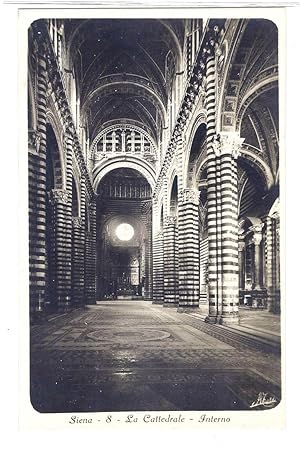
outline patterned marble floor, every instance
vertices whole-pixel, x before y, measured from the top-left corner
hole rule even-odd
[[[31,398],[34,408],[40,412],[99,412],[114,411],[239,410],[248,410],[260,393],[266,393],[268,397],[277,400],[272,405],[276,405],[280,400],[280,356],[257,346],[252,347],[238,337],[233,339],[226,329],[215,332],[214,326],[182,313],[177,313],[176,309],[166,309],[148,302],[136,301],[106,302],[51,319],[46,323],[33,325],[31,332]],[[254,408],[267,408],[259,406]]]

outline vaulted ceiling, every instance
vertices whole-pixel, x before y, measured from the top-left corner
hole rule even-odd
[[[184,20],[128,20],[122,19],[110,20],[106,19],[80,20],[72,20],[65,22],[65,33],[69,68],[74,69],[81,110],[82,119],[87,120],[91,139],[95,136],[104,124],[112,121],[126,118],[140,123],[150,129],[154,138],[157,138],[158,131],[164,127],[165,117],[170,89],[176,72],[180,66],[184,35]]]

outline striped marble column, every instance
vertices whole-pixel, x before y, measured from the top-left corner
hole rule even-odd
[[[94,200],[90,202],[89,207],[90,230],[85,232],[85,298],[86,304],[96,304],[96,203]]]
[[[78,254],[78,258],[80,259],[79,266],[79,283],[78,288],[80,292],[81,302],[80,306],[85,306],[85,247],[85,227],[86,223],[85,218],[85,212],[86,192],[86,188],[85,179],[82,175],[80,182],[81,183],[80,190],[80,199],[81,203],[80,206],[80,217],[81,221],[80,234],[79,241],[80,239],[80,250]]]
[[[84,305],[84,280],[83,276],[84,260],[84,245],[82,242],[82,221],[81,217],[72,217],[72,305],[77,308]]]
[[[243,141],[236,132],[230,133],[220,133],[221,173],[221,205],[222,211],[221,224],[222,240],[221,238],[222,248],[222,311],[220,323],[225,324],[239,321],[238,311],[239,301],[239,273],[238,250],[238,188],[237,165],[237,159],[240,153],[239,150]]]
[[[200,240],[200,276],[199,274],[200,280],[200,292],[199,303],[200,307],[207,308],[208,302],[207,286],[207,282],[208,256],[208,239],[206,238],[202,240]]]
[[[213,240],[212,247],[214,247],[213,253],[209,253],[210,261],[215,269],[209,269],[209,275],[214,274],[209,277],[210,287],[210,308],[208,321],[225,324],[234,322],[238,322],[239,284],[238,245],[238,200],[237,177],[237,165],[236,161],[239,154],[239,149],[243,141],[235,132],[221,132],[213,139],[212,144],[210,162],[213,166],[213,156],[212,151],[215,155],[215,169],[219,170],[220,174],[216,174],[216,181],[215,185],[216,193],[209,193],[208,200],[210,209],[215,208],[215,212],[209,222],[209,241],[210,235]],[[210,173],[210,185],[213,185],[213,177]]]
[[[209,254],[208,258],[209,298],[209,315],[206,321],[216,322],[218,310],[222,303],[221,292],[221,260],[220,241],[221,237],[219,231],[217,220],[220,216],[220,163],[214,152],[213,143],[216,133],[216,103],[215,88],[216,84],[215,77],[215,56],[208,56],[206,63],[206,99],[207,121],[207,213],[208,235],[208,250]]]
[[[164,302],[164,266],[163,247],[164,249],[163,242],[163,231],[157,233],[154,237],[153,242],[153,302],[161,304]]]
[[[240,238],[239,239],[238,245],[239,255],[239,288],[242,292],[244,290],[245,286],[245,244],[244,237]]]
[[[199,199],[199,191],[187,188],[179,192],[178,213],[178,245],[179,267],[179,283],[178,287],[179,307],[199,307],[199,217],[198,213]]]
[[[164,307],[178,307],[178,237],[177,218],[174,216],[167,216],[164,220],[164,248],[163,252],[164,268]]]
[[[49,200],[53,207],[52,216],[53,236],[51,242],[52,251],[50,254],[53,273],[53,280],[55,284],[55,292],[52,288],[52,305],[59,310],[68,310],[71,306],[71,255],[70,250],[66,252],[66,244],[71,246],[71,236],[70,238],[70,245],[67,241],[66,221],[65,219],[66,211],[70,201],[70,197],[68,191],[64,189],[54,189],[49,192]]]
[[[268,306],[268,310],[271,312],[280,313],[280,298],[279,287],[280,283],[279,272],[280,272],[279,265],[279,237],[278,222],[279,220],[275,217],[268,216],[266,220],[266,282],[268,297],[267,302]]]
[[[266,284],[268,292],[268,310],[273,311],[275,295],[274,293],[275,288],[275,284],[276,278],[275,280],[274,257],[274,247],[275,243],[274,242],[274,220],[269,215],[266,220]]]
[[[276,280],[275,297],[274,312],[276,313],[280,313],[281,306],[280,304],[281,300],[280,283],[280,218],[278,213],[275,220],[275,235],[276,247],[275,251],[276,255],[275,262],[276,260]]]
[[[151,209],[147,215],[146,223],[146,227],[147,235],[145,241],[145,279],[144,292],[146,300],[152,300],[153,296],[152,283],[152,214]]]
[[[57,255],[56,275],[57,277],[56,283],[57,293],[57,307],[61,310],[69,310],[72,306],[72,171],[73,149],[73,139],[74,129],[71,123],[67,124],[64,136],[65,146],[66,168],[66,190],[58,190],[55,197],[56,207],[57,241],[56,239]]]
[[[44,312],[45,302],[46,268],[46,97],[47,81],[46,54],[43,43],[39,43],[37,61],[37,76],[36,99],[37,121],[37,130],[29,132],[29,155],[28,159],[29,175],[29,263],[29,280],[30,310],[34,313]]]

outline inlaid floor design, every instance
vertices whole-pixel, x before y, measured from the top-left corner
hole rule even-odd
[[[168,309],[142,301],[105,302],[52,319],[45,323],[32,326],[31,339],[31,400],[35,409],[41,412],[75,412],[212,410],[248,410],[260,393],[266,393],[278,403],[280,399],[280,356],[266,351],[262,348],[251,348],[241,339],[232,339],[226,332],[215,334],[213,325],[207,324],[185,314],[177,313],[176,309]]]

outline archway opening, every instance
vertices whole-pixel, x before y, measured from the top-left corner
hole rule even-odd
[[[272,195],[269,201],[270,206],[274,198],[278,196],[279,191],[278,180],[277,180],[279,168],[279,117],[278,94],[278,87],[264,91],[255,97],[251,102],[245,111],[241,120],[241,137],[245,138],[244,144],[249,153],[253,157],[257,156],[259,159],[255,165],[256,167],[260,165],[261,172],[268,188],[269,188]]]
[[[101,181],[97,189],[98,196],[97,201],[97,300],[120,299],[152,299],[152,274],[151,270],[152,260],[152,192],[149,183],[139,172],[128,168],[117,168],[106,174]]]
[[[178,210],[178,181],[177,176],[175,176],[173,182],[171,191],[170,204],[170,215],[173,216],[177,216]]]
[[[255,168],[248,162],[242,158],[238,160],[238,179],[239,201],[239,218],[247,216],[259,216],[265,213],[265,205],[266,203],[264,198],[266,193],[264,180]]]
[[[206,124],[202,123],[197,129],[195,134],[193,140],[190,152],[188,165],[187,168],[187,187],[196,187],[196,179],[197,179],[196,175],[197,165],[200,159],[204,157],[206,152]]]

